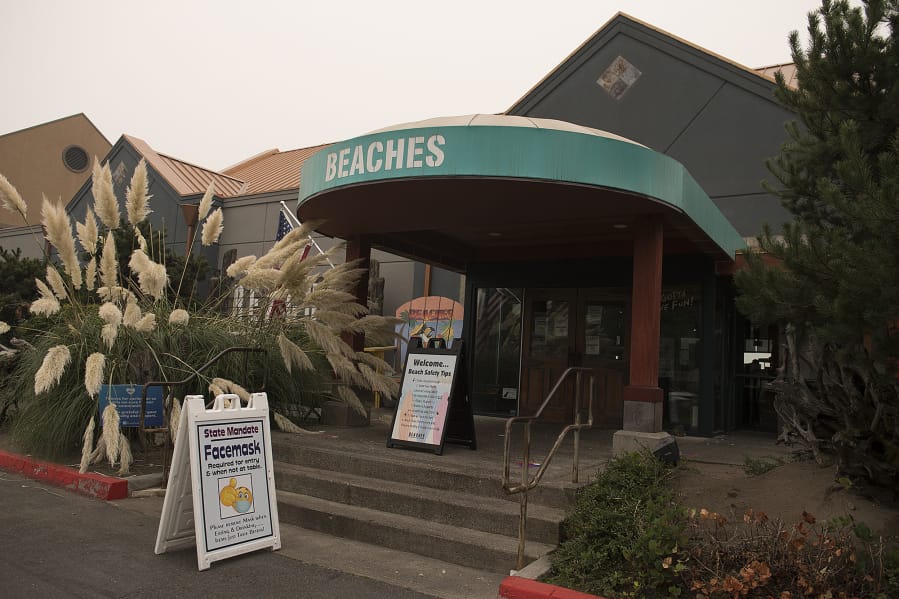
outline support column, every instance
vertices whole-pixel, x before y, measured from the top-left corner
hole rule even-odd
[[[623,430],[651,433],[662,432],[663,390],[658,386],[663,245],[663,227],[661,221],[653,218],[635,222],[634,229],[633,281],[631,315],[630,376],[629,384],[624,390],[624,409]]]
[[[369,279],[369,275],[368,270],[371,257],[371,249],[370,240],[364,236],[358,236],[347,240],[346,247],[346,262],[362,259],[360,267],[367,270],[360,279],[353,293],[356,297],[356,301],[363,306],[367,306]],[[363,351],[365,344],[364,333],[358,333],[354,334],[344,333],[343,340],[347,343],[356,351]]]

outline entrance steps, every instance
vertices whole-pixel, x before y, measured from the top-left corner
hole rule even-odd
[[[273,450],[280,522],[384,550],[404,552],[410,560],[430,559],[483,572],[507,574],[516,564],[519,505],[517,496],[510,498],[501,491],[501,462],[469,449],[448,446],[443,456],[417,451],[384,448],[385,437],[353,442],[310,435],[287,435],[273,434]],[[559,543],[559,526],[574,490],[568,485],[544,485],[529,497],[526,555],[529,562],[547,553]]]

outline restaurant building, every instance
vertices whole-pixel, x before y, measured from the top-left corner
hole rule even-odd
[[[771,72],[750,70],[620,13],[501,115],[466,115],[395,125],[323,148],[305,160],[296,212],[300,220],[325,219],[318,232],[348,240],[348,257],[368,258],[373,248],[427,262],[465,276],[465,344],[469,388],[476,413],[531,415],[565,367],[592,367],[599,380],[597,419],[600,426],[643,432],[674,430],[703,435],[745,426],[770,426],[771,412],[746,393],[744,355],[769,341],[735,311],[732,276],[739,253],[767,222],[776,228],[789,218],[777,199],[761,189],[766,159],[777,154],[784,137],[784,124],[794,116],[776,102]],[[571,421],[572,404],[561,402],[546,417]]]

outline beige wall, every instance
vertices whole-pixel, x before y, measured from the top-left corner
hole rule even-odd
[[[90,175],[94,156],[102,160],[111,148],[110,144],[83,113],[0,136],[0,172],[16,187],[28,206],[28,224],[39,224],[42,193],[52,201],[61,198],[63,203],[67,204]],[[87,153],[91,163],[84,172],[76,173],[68,169],[63,161],[63,152],[71,145],[81,146]],[[0,227],[18,227],[24,224],[19,216],[0,209]]]

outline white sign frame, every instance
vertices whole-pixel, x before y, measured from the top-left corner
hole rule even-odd
[[[196,544],[198,571],[209,569],[212,562],[264,548],[280,550],[281,540],[273,466],[267,394],[254,392],[245,408],[234,393],[216,396],[212,409],[206,410],[203,395],[186,396],[177,433],[168,483],[156,541],[155,554]]]

